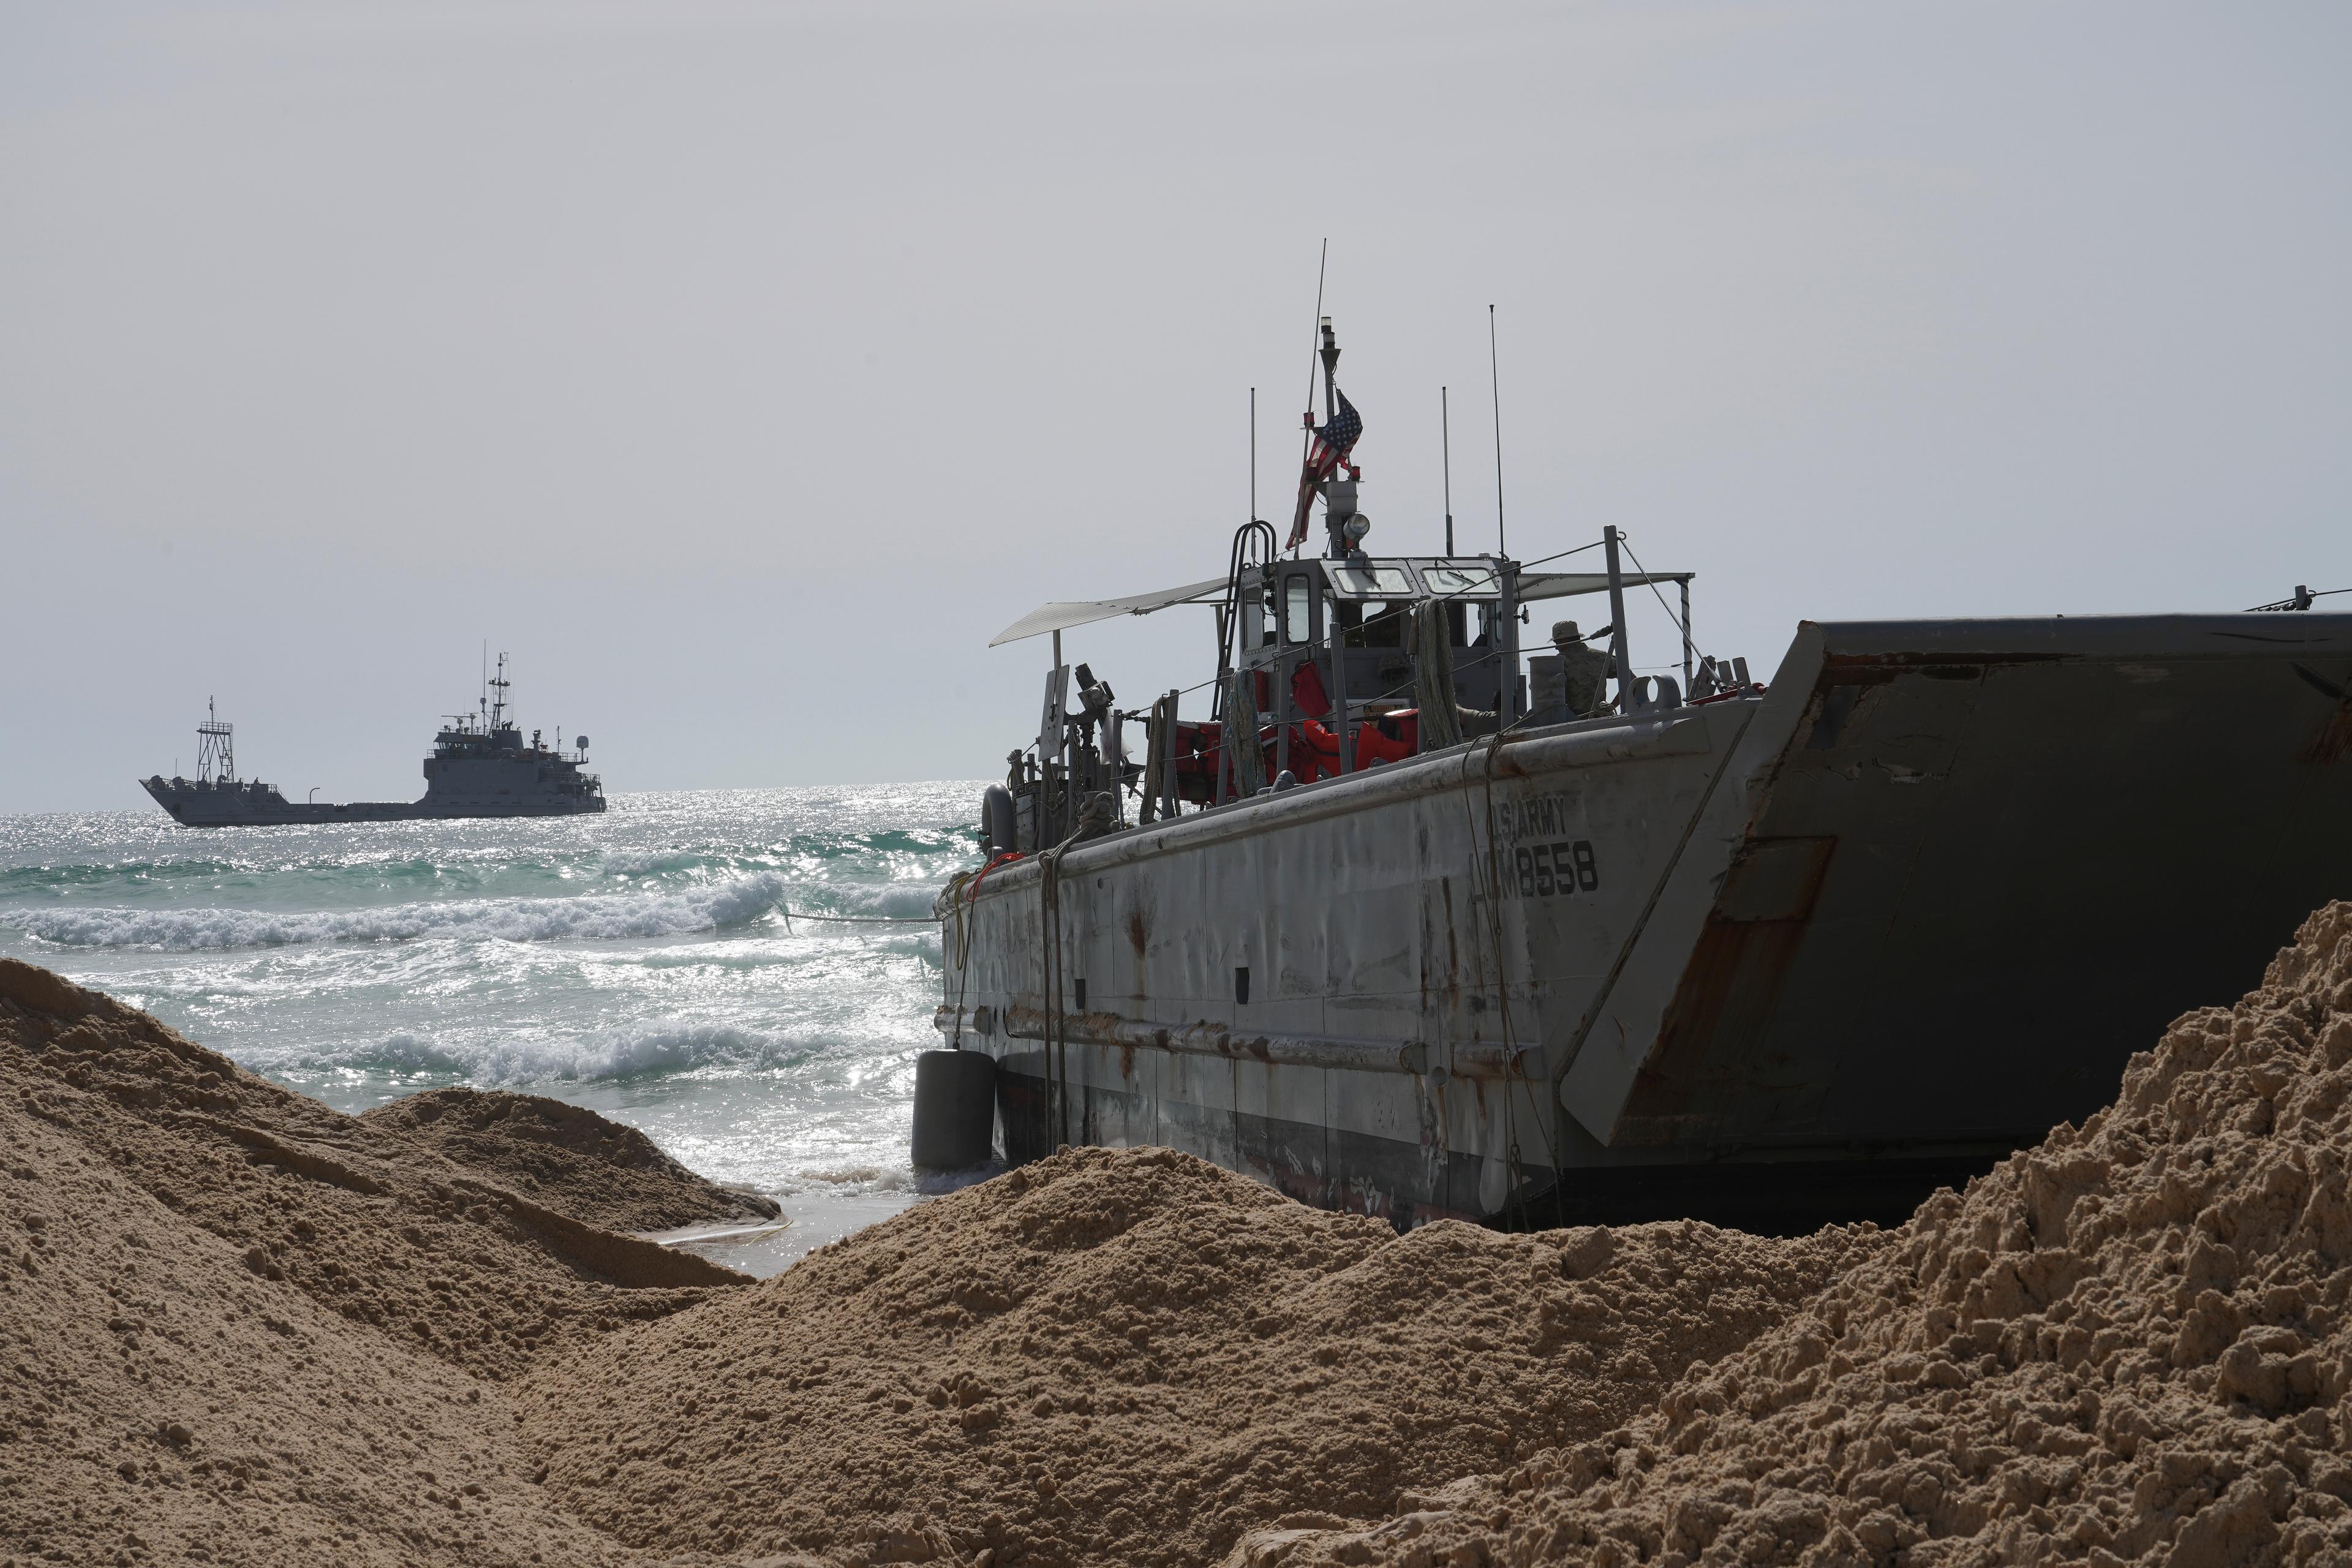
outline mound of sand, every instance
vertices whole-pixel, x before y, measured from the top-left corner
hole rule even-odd
[[[2180,1568],[2352,1562],[2352,903],[2315,914],[2238,1006],[2191,1013],[2130,1068],[2119,1102],[1883,1234],[1861,1227],[1780,1242],[1682,1224],[1508,1237],[1444,1224],[1399,1238],[1374,1222],[1318,1212],[1173,1152],[1079,1151],[1007,1173],[821,1250],[763,1285],[589,1225],[681,1179],[618,1139],[459,1098],[463,1116],[344,1118],[254,1079],[130,1010],[5,960],[0,968],[0,1568],[19,1561],[677,1564],[836,1563],[1454,1565],[2163,1563]]]
[[[0,1560],[80,1562],[623,1563],[643,1559],[547,1502],[499,1384],[540,1353],[690,1306],[744,1280],[710,1264],[582,1223],[564,1191],[526,1199],[499,1184],[509,1162],[468,1166],[398,1128],[346,1118],[247,1073],[135,1011],[30,966],[0,959]],[[646,1174],[634,1161],[614,1174],[623,1185]],[[572,1172],[593,1189],[585,1155]]]
[[[203,1231],[143,1192],[126,1170],[25,1107],[13,1091],[0,1104],[0,1319],[9,1374],[0,1382],[0,1561],[220,1564],[621,1563],[638,1557],[546,1503],[506,1410],[474,1379],[440,1361],[352,1326],[293,1287],[257,1276],[236,1244]]]
[[[512,1373],[546,1346],[672,1312],[700,1300],[704,1286],[745,1284],[744,1278],[696,1257],[610,1233],[565,1210],[566,1193],[529,1197],[505,1185],[503,1171],[465,1165],[399,1124],[350,1118],[258,1078],[136,1011],[26,964],[0,959],[0,1084],[14,1085],[25,1110],[73,1138],[124,1181],[238,1249],[252,1274],[291,1285],[329,1310],[493,1379]],[[624,1167],[614,1181],[632,1184],[641,1173]],[[732,1196],[700,1183],[719,1202]]]
[[[1405,1488],[1433,1484],[1544,1446],[1599,1436],[1647,1406],[1690,1363],[1732,1352],[1876,1244],[1876,1232],[1830,1231],[1800,1243],[1768,1241],[1688,1223],[1512,1237],[1448,1222],[1400,1237],[1384,1223],[1310,1209],[1201,1161],[1171,1152],[1076,1150],[943,1198],[817,1252],[765,1285],[607,1342],[530,1380],[519,1398],[554,1494],[623,1539],[648,1546],[821,1551],[851,1561],[919,1560],[1155,1564],[1214,1561],[1247,1529],[1303,1512],[1329,1521],[1387,1510]]]
[[[2165,1562],[2176,1568],[2352,1559],[2352,903],[2315,914],[2237,1006],[2192,1012],[2130,1066],[2117,1104],[2011,1160],[1960,1194],[1937,1194],[1885,1249],[1863,1260],[1793,1319],[1668,1392],[1658,1409],[1609,1434],[1416,1500],[1413,1509],[1371,1530],[1266,1531],[1233,1554],[1242,1564],[1587,1563],[1880,1564]]]
[[[640,1131],[552,1098],[452,1088],[415,1094],[371,1110],[359,1118],[363,1125],[396,1131],[412,1143],[435,1148],[455,1162],[494,1175],[527,1195],[584,1223],[616,1231],[661,1231],[715,1220],[776,1218],[780,1205],[765,1196],[719,1186],[688,1171]]]

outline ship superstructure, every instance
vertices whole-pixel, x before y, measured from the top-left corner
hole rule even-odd
[[[149,777],[142,785],[182,826],[202,827],[433,818],[548,816],[602,812],[606,808],[600,779],[585,771],[589,737],[577,735],[567,752],[560,734],[552,747],[534,730],[528,742],[509,715],[508,655],[501,652],[494,677],[487,675],[477,711],[448,716],[423,765],[427,792],[415,802],[293,803],[266,782],[238,779],[233,752],[233,730],[209,703],[207,720],[199,726],[199,777]]]

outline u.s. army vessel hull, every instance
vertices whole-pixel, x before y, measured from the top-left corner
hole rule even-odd
[[[2126,1057],[2182,1009],[2244,986],[2305,912],[2352,887],[2352,617],[2305,615],[1805,624],[1769,686],[1694,705],[1530,730],[1079,841],[1054,858],[1010,858],[942,896],[947,962],[940,1028],[998,1058],[1003,1136],[1015,1159],[1061,1142],[1176,1145],[1321,1204],[1412,1221],[1528,1211],[1543,1223],[1687,1214],[1761,1226],[1905,1213],[1925,1187],[1970,1171],[2106,1101]]]
[[[1906,1215],[1921,1196],[2111,1100],[2126,1058],[2180,1010],[2245,985],[2311,908],[2352,888],[2352,616],[2314,615],[2307,590],[2254,615],[1803,624],[1768,688],[1739,661],[1697,657],[1687,574],[1624,570],[1622,534],[1528,562],[1444,555],[1372,556],[1352,453],[1364,422],[1336,385],[1339,348],[1328,320],[1319,331],[1326,423],[1311,430],[1287,542],[1259,520],[1237,531],[1225,577],[1132,598],[1046,604],[996,639],[1055,638],[1037,742],[984,801],[989,863],[945,889],[944,1033],[994,1058],[998,1127],[1014,1160],[1066,1142],[1174,1144],[1321,1204],[1412,1222],[1442,1215],[1562,1223],[1690,1215],[1760,1229]],[[1062,666],[1064,630],[1183,604],[1215,605],[1218,655],[1204,720],[1183,721],[1177,691],[1129,713],[1087,665]],[[1589,639],[1559,621],[1551,655],[1521,658],[1531,602],[1606,592],[1610,626]],[[1626,621],[1634,589],[1654,596],[1680,638],[1680,676],[1637,673]],[[1321,554],[1301,553],[1317,499],[1328,538]],[[1129,763],[1123,738],[1140,721],[1146,761]],[[1596,549],[1582,573],[1536,568]]]

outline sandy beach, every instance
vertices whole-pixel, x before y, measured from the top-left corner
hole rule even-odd
[[[1376,1222],[1312,1209],[1174,1152],[1075,1150],[867,1223],[849,1204],[806,1217],[695,1176],[633,1131],[551,1100],[453,1089],[349,1117],[255,1077],[136,1011],[26,964],[0,961],[0,1321],[12,1350],[0,1422],[0,1563],[1019,1564],[1627,1563],[2320,1563],[2352,1555],[2352,904],[2315,913],[2243,999],[2187,1015],[2133,1063],[2116,1103],[1887,1231],[1853,1226],[1783,1241],[1685,1223],[1507,1236],[1447,1222],[1400,1236]]]

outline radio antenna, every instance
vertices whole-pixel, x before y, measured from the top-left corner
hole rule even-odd
[[[1249,399],[1250,418],[1249,439],[1250,465],[1249,492],[1250,496],[1249,517],[1252,521],[1258,520],[1258,510],[1256,504],[1257,479],[1257,429],[1255,420],[1255,387],[1251,386]]]
[[[1500,439],[1498,358],[1495,322],[1495,306],[1490,302],[1490,379],[1493,390],[1495,429],[1498,554],[1507,557],[1503,484],[1502,444]]]
[[[1444,492],[1445,552],[1450,558],[1454,552],[1454,521],[1450,503],[1450,435],[1447,386],[1441,385],[1441,439]]]

